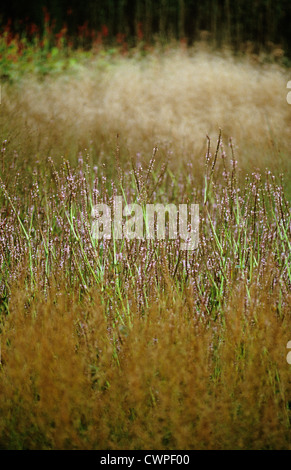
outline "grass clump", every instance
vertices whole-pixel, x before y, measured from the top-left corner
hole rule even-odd
[[[89,152],[74,165],[65,159],[59,164],[50,159],[45,163],[31,161],[28,167],[17,157],[8,160],[3,149],[1,167],[1,207],[0,230],[1,297],[0,438],[2,448],[37,449],[290,449],[290,367],[286,360],[286,345],[290,337],[290,209],[283,182],[269,171],[240,174],[231,143],[227,152],[220,134],[214,149],[208,141],[203,174],[197,175],[187,166],[187,175],[173,171],[155,150],[149,164],[142,160],[123,163],[119,143],[115,152],[115,169],[93,163]],[[198,203],[200,208],[200,241],[197,249],[189,252],[179,250],[179,240],[93,240],[91,234],[91,214],[93,205],[101,201],[111,206],[115,194],[122,194],[128,202]]]

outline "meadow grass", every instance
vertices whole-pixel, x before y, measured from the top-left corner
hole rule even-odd
[[[212,139],[217,139],[218,129],[222,128],[226,142],[231,136],[240,156],[240,167],[264,169],[267,165],[272,171],[286,171],[290,169],[288,156],[290,139],[291,109],[286,103],[288,70],[276,64],[253,63],[249,55],[235,58],[226,51],[216,54],[201,50],[182,51],[176,48],[162,52],[154,51],[143,58],[139,55],[131,57],[118,56],[114,58],[94,56],[84,65],[80,64],[76,71],[46,78],[44,83],[37,81],[34,75],[25,74],[18,86],[2,85],[1,127],[19,150],[25,151],[30,158],[57,157],[61,155],[76,163],[76,155],[87,148],[96,160],[101,159],[108,162],[108,158],[115,146],[115,135],[120,134],[121,155],[126,159],[139,153],[145,158],[149,158],[153,147],[158,145],[159,151],[176,163],[191,162],[198,165],[204,152],[206,133]]]
[[[74,75],[41,81],[27,77],[3,89],[0,121],[3,140],[0,165],[1,354],[0,359],[0,446],[6,449],[290,449],[291,369],[286,360],[290,329],[290,208],[287,183],[281,174],[289,170],[289,148],[290,108],[286,102],[286,71],[275,65],[253,65],[246,59],[238,60],[225,56],[169,51],[162,56],[156,54],[141,60],[120,57],[102,64],[94,61]],[[91,230],[93,205],[103,202],[112,207],[115,195],[122,195],[128,203],[199,203],[200,212],[199,248],[189,252],[180,250],[180,240],[93,240]]]

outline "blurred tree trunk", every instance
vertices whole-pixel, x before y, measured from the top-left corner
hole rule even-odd
[[[141,0],[136,0],[136,5],[135,16],[134,21],[135,19],[135,32],[137,38],[140,30],[139,25],[141,23],[143,28],[142,13]]]
[[[147,42],[150,42],[152,37],[152,0],[145,0],[145,38]]]
[[[185,4],[184,0],[179,0],[179,23],[178,27],[179,35],[179,39],[181,39],[185,37]]]
[[[166,0],[160,0],[160,6],[159,17],[160,15],[159,22],[159,28],[162,38],[165,38],[166,36],[166,21],[167,17],[166,13],[167,11],[166,4]]]
[[[124,32],[125,30],[124,13],[124,0],[119,0],[118,5],[118,32]]]
[[[230,44],[231,42],[231,16],[230,5],[229,0],[226,0],[225,6],[226,14],[226,30],[225,39],[227,44]]]
[[[243,39],[241,31],[241,25],[240,21],[241,13],[241,6],[240,1],[237,1],[236,4],[235,24],[235,46],[238,50],[239,49],[241,48]]]
[[[217,6],[217,0],[212,0],[211,17],[211,26],[212,40],[215,45],[219,44],[218,43],[217,26],[217,20],[218,15]],[[218,25],[220,28],[221,26]]]

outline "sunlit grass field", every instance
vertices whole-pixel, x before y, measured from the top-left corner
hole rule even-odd
[[[181,47],[155,48],[146,54],[102,53],[77,57],[65,70],[40,75],[31,69],[1,83],[0,125],[1,140],[0,181],[0,322],[0,448],[9,449],[291,449],[290,429],[291,409],[291,367],[287,362],[287,342],[291,340],[290,253],[290,152],[291,108],[286,99],[290,70],[275,62],[245,55],[235,57],[228,51],[214,52],[203,46],[187,50]],[[199,204],[200,222],[199,247],[193,251],[180,251],[179,240],[96,240],[92,238],[92,207],[101,201],[112,207],[115,195],[122,196],[127,203]]]

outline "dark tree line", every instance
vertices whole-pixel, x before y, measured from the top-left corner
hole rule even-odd
[[[147,41],[151,41],[156,34],[166,39],[173,38],[187,38],[189,43],[198,39],[201,30],[205,30],[211,33],[211,37],[215,45],[219,46],[226,42],[238,47],[242,42],[251,41],[259,45],[266,45],[269,41],[281,45],[290,56],[291,52],[291,0],[283,0],[173,0],[88,0],[84,3],[77,0],[9,0],[0,7],[2,25],[10,19],[17,25],[19,20],[26,22],[32,22],[42,28],[44,18],[43,7],[47,8],[51,17],[55,19],[55,28],[60,29],[66,22],[70,35],[76,34],[79,26],[85,23],[92,29],[99,30],[105,25],[108,29],[109,37],[114,37],[117,33],[122,33],[133,40],[142,32],[143,38]]]

